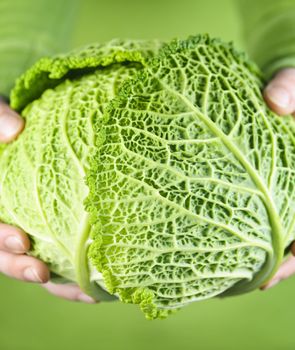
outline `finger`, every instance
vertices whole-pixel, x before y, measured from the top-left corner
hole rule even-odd
[[[0,224],[0,250],[16,254],[22,254],[29,250],[30,246],[30,241],[28,237],[21,229],[8,225],[1,223]]]
[[[21,280],[30,282],[41,283],[46,283],[49,279],[49,271],[46,265],[42,262],[32,257],[24,255],[17,255],[11,254],[0,250],[0,272],[10,277]]]
[[[295,274],[295,257],[293,256],[291,256],[284,262],[283,263],[275,275],[267,284],[260,288],[263,290],[269,289],[270,288],[274,286],[283,280],[284,280]]]
[[[10,109],[8,105],[2,100],[0,100],[0,142],[2,143],[6,143],[11,141],[17,137],[19,133],[23,130],[24,126],[24,121],[17,113]]]
[[[52,294],[56,296],[67,300],[74,301],[78,301],[87,303],[91,303],[92,304],[97,302],[89,296],[82,292],[80,288],[75,284],[55,284],[51,282],[46,283],[42,286],[49,291]]]
[[[280,71],[270,82],[267,86],[264,91],[264,97],[267,103],[272,110],[281,115],[291,114],[295,112],[295,68],[288,68]]]

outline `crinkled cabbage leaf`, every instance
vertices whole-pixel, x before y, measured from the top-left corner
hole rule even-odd
[[[2,149],[0,160],[0,219],[25,229],[32,239],[32,254],[44,260],[54,274],[78,283],[85,292],[104,301],[117,297],[128,303],[139,304],[148,319],[163,318],[170,312],[193,301],[251,291],[267,281],[274,274],[282,260],[285,250],[294,238],[295,196],[295,163],[294,122],[291,117],[279,118],[267,108],[261,95],[263,80],[257,67],[242,54],[236,52],[233,46],[205,36],[197,36],[163,45],[153,42],[113,41],[104,45],[93,45],[66,55],[40,60],[18,80],[11,96],[11,104],[26,118],[26,128],[16,141]]]

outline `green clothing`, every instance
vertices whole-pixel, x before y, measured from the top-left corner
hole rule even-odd
[[[15,80],[21,73],[39,58],[68,50],[71,34],[75,25],[79,0],[0,0],[0,93],[8,95]],[[278,69],[290,66],[295,66],[295,0],[236,0],[239,6],[241,16],[243,23],[246,44],[249,53],[265,73],[266,78],[270,78]]]
[[[74,26],[77,13],[77,6],[78,0],[0,0],[0,94],[9,95],[10,90],[14,84],[15,79],[36,61],[40,57],[50,55],[67,50],[70,36]]]
[[[249,54],[256,62],[260,67],[268,80],[278,70],[285,67],[295,67],[295,0],[238,0],[240,12],[243,22],[244,37]]]

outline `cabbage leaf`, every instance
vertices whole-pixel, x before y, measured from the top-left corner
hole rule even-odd
[[[279,118],[266,107],[261,94],[263,79],[257,67],[243,54],[236,52],[232,45],[202,35],[165,44],[158,53],[160,44],[116,41],[106,45],[95,45],[67,55],[41,60],[19,79],[11,95],[14,108],[23,111],[27,126],[18,140],[4,149],[0,158],[0,218],[4,221],[17,225],[29,233],[33,241],[32,254],[47,262],[54,273],[78,284],[90,295],[105,300],[118,296],[123,302],[139,304],[148,319],[163,318],[173,310],[197,300],[248,292],[257,288],[271,278],[282,261],[285,250],[294,238],[295,208],[295,163],[294,122],[291,117]]]

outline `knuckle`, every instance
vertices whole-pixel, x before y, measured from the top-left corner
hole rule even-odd
[[[17,279],[26,281],[43,283],[47,281],[49,277],[49,273],[48,270],[44,264],[36,259],[25,255],[14,255],[6,252],[0,251],[0,273],[2,273],[9,277]],[[31,275],[26,274],[27,269],[31,269]],[[32,274],[33,269],[34,273]]]
[[[26,256],[14,256],[11,260],[10,272],[12,273],[15,278],[23,280],[23,272],[27,265],[26,262]]]
[[[4,252],[0,252],[0,272],[10,277],[18,278],[19,276],[19,270],[16,268],[15,263],[15,257],[11,254]]]

